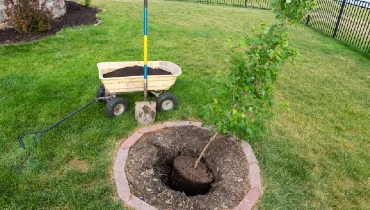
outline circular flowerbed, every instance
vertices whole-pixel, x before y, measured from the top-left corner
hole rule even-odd
[[[207,142],[210,137],[208,130],[194,126],[168,127],[164,126],[161,129],[143,134],[139,132],[133,135],[138,139],[136,143],[131,146],[125,162],[125,178],[127,178],[130,189],[130,197],[134,196],[144,201],[151,206],[160,209],[231,209],[238,205],[246,195],[250,189],[248,170],[249,164],[241,146],[234,137],[227,135],[220,135],[210,146],[204,157],[204,162],[212,172],[215,177],[215,181],[207,191],[195,196],[188,196],[183,192],[177,191],[171,188],[169,181],[169,177],[171,173],[173,160],[180,155],[183,155],[196,157]],[[120,168],[119,164],[116,160],[115,169]],[[128,139],[126,143],[126,148],[132,139]],[[118,189],[119,192],[124,189]]]

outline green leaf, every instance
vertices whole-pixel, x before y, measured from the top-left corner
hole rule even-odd
[[[247,127],[247,132],[250,134],[254,133],[253,132],[253,130],[249,127]]]
[[[233,109],[232,112],[233,115],[235,115],[239,112],[235,109]]]

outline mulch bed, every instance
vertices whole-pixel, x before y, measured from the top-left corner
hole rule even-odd
[[[141,66],[132,66],[130,67],[126,67],[118,69],[108,73],[104,74],[103,75],[104,78],[119,77],[138,76],[144,75],[143,74],[143,67]],[[162,69],[158,68],[152,69],[154,68],[148,67],[147,70],[147,75],[171,75],[171,73]]]
[[[195,209],[200,210],[231,209],[239,204],[250,188],[248,177],[248,169],[247,161],[242,149],[234,137],[227,135],[219,135],[209,147],[204,157],[204,162],[214,175],[215,180],[211,187],[207,193],[194,196],[188,196],[183,192],[177,191],[170,188],[170,177],[172,165],[175,158],[181,155],[197,157],[210,138],[210,134],[207,130],[193,126],[165,128],[153,133],[148,133],[143,136],[130,148],[127,159],[125,171],[130,187],[131,193],[153,206],[159,209],[169,209],[184,210]]]
[[[48,36],[54,35],[58,32],[63,28],[66,27],[78,26],[83,25],[92,25],[98,23],[98,19],[97,19],[96,15],[100,10],[99,9],[83,5],[77,3],[72,1],[66,1],[66,14],[58,19],[55,19],[51,29],[44,32],[22,33],[17,31],[13,29],[0,29],[0,44],[7,44],[27,42],[39,39]]]

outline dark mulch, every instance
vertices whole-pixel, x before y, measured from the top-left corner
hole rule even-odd
[[[47,36],[54,35],[62,29],[62,28],[67,27],[77,26],[84,25],[90,25],[98,23],[98,18],[97,20],[96,14],[100,11],[99,9],[83,5],[70,1],[66,1],[66,14],[58,19],[55,19],[51,29],[44,32],[21,33],[13,29],[4,29],[0,30],[0,44],[18,43],[31,41],[39,39]]]
[[[143,75],[143,67],[141,66],[134,66],[130,67],[126,67],[118,69],[108,73],[104,74],[103,75],[104,78],[117,77],[139,76]],[[148,67],[147,75],[171,75],[171,73],[162,69],[158,68],[152,69],[154,68]]]

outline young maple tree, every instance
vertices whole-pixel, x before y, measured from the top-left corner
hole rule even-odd
[[[246,139],[265,135],[265,121],[269,119],[273,116],[272,107],[274,106],[273,95],[273,86],[278,77],[279,70],[284,63],[290,58],[297,56],[298,52],[295,48],[289,46],[288,39],[287,26],[291,25],[295,22],[301,22],[306,16],[316,5],[316,0],[272,0],[271,4],[279,22],[270,26],[262,24],[260,30],[252,30],[252,35],[246,35],[236,46],[232,48],[229,58],[230,67],[227,71],[216,76],[214,80],[217,84],[216,89],[212,91],[213,95],[213,102],[205,107],[202,114],[206,124],[212,124],[216,126],[214,133],[212,137],[204,148],[194,166],[196,168],[201,158],[204,154],[211,142],[216,138],[219,133],[229,133],[240,139]]]

